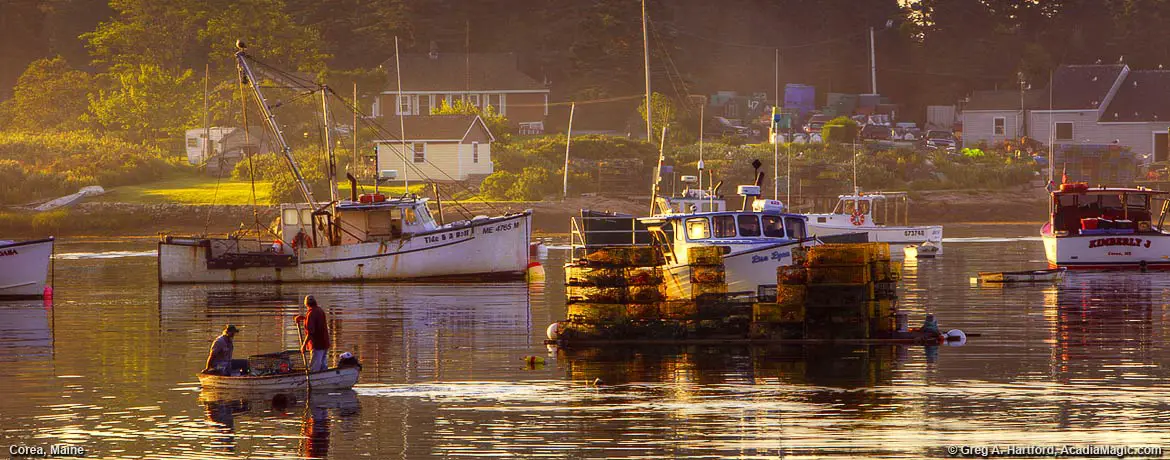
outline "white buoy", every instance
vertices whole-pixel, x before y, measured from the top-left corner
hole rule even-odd
[[[953,329],[946,332],[946,339],[945,344],[949,346],[963,346],[966,341],[966,336],[964,332],[957,329]]]
[[[549,325],[546,329],[546,337],[550,340],[558,340],[560,332],[560,322],[554,322]]]

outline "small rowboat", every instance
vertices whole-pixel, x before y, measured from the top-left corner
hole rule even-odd
[[[302,372],[293,372],[282,374],[255,376],[226,376],[202,373],[198,376],[202,387],[229,390],[268,391],[309,389],[310,385],[313,390],[324,390],[349,389],[357,383],[360,373],[360,366],[347,366],[327,369],[323,371],[313,372],[307,375]]]
[[[915,259],[934,258],[938,255],[940,251],[939,247],[928,241],[918,245],[906,245],[903,250],[906,259]]]
[[[1063,278],[1066,268],[1062,268],[1038,270],[1026,271],[1002,272],[982,272],[978,273],[979,281],[987,283],[1039,282],[1059,281]]]

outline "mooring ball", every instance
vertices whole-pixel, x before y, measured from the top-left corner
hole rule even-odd
[[[956,329],[948,330],[945,335],[946,339],[946,344],[950,346],[961,346],[965,344],[966,340],[966,336],[964,332],[960,330]]]
[[[549,325],[546,329],[546,337],[550,340],[558,340],[560,333],[560,322],[554,322]]]

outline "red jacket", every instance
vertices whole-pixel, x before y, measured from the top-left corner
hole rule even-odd
[[[318,306],[309,309],[305,323],[305,327],[309,342],[308,347],[309,350],[327,350],[331,347],[328,331],[328,327],[324,311]]]

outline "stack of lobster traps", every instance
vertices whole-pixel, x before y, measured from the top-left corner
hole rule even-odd
[[[758,338],[786,339],[797,338],[824,340],[847,339],[864,339],[890,335],[894,326],[894,302],[896,298],[896,283],[900,278],[901,264],[890,260],[888,243],[858,243],[854,244],[826,244],[795,252],[793,265],[778,268],[776,302],[753,304],[752,336]]]

